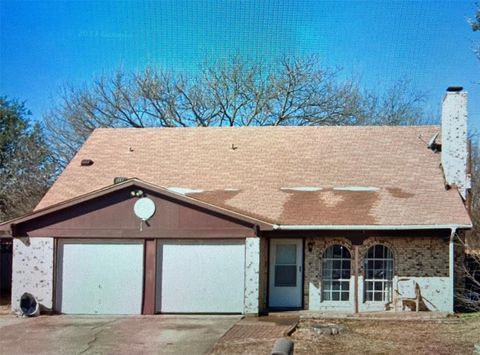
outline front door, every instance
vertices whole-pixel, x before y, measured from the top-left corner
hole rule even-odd
[[[302,270],[303,258],[303,243],[302,239],[270,239],[270,252],[269,307],[274,308],[300,308],[302,305],[302,286],[303,274]]]

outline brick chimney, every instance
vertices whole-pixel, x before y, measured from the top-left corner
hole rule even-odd
[[[463,199],[466,199],[467,191],[470,187],[470,178],[467,174],[468,150],[467,145],[467,92],[463,91],[463,87],[449,87],[443,100],[442,109],[441,130],[442,152],[442,164],[447,185],[456,186]]]

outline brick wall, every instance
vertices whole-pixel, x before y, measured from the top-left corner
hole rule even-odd
[[[360,261],[360,274],[363,274],[363,258],[369,247],[377,243],[383,244],[389,247],[392,251],[394,255],[394,271],[396,276],[401,277],[449,277],[449,245],[448,241],[440,238],[407,237],[409,238],[369,238],[359,247]]]
[[[449,240],[437,237],[404,237],[366,238],[357,242],[359,249],[359,283],[363,282],[363,259],[369,247],[377,243],[383,244],[389,247],[394,255],[394,276],[399,277],[408,277],[415,278],[432,304],[432,310],[444,310],[447,303],[439,298],[446,297],[444,293],[449,292],[448,288],[450,284],[447,279],[449,275]],[[352,258],[351,267],[352,281],[350,291],[350,302],[337,303],[339,307],[345,307],[345,311],[352,311],[354,307],[353,298],[354,289],[353,282],[355,263],[355,249],[352,241],[346,238],[307,238],[305,252],[305,266],[304,299],[305,309],[324,309],[325,305],[320,301],[322,266],[322,255],[326,248],[334,244],[341,244],[349,250]],[[359,299],[361,304],[363,299],[362,291],[363,287],[359,284]],[[308,247],[309,243],[313,243],[311,253]],[[329,307],[333,309],[330,303]]]
[[[350,252],[352,256],[352,275],[353,273],[354,262],[353,258],[354,254],[352,244],[348,239],[340,238],[307,238],[305,243],[304,278],[305,276],[304,289],[304,309],[310,309],[310,287],[312,286],[319,291],[321,287],[322,263],[322,257],[323,253],[330,245],[339,244],[345,246]],[[309,244],[313,243],[312,250],[310,253],[309,249]]]

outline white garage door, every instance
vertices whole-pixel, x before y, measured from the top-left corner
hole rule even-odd
[[[166,313],[244,313],[244,303],[245,241],[202,241],[159,241],[157,248],[157,274],[156,311]]]
[[[60,240],[58,247],[58,262],[56,292],[56,309],[62,313],[71,314],[141,314],[143,287],[143,242],[133,241],[80,241]]]

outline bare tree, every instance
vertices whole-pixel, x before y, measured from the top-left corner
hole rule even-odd
[[[465,242],[460,245],[465,251],[465,258],[462,269],[464,280],[464,286],[457,290],[456,297],[459,304],[463,309],[473,311],[480,311],[480,140],[472,147],[470,160],[471,170],[471,185],[469,203],[469,208],[473,226],[472,231],[467,236]],[[473,31],[480,31],[480,7],[477,6],[476,14],[474,19],[470,19],[469,23]],[[480,61],[480,48],[477,42],[477,46],[474,51]],[[471,140],[479,138],[478,133],[471,136]]]
[[[434,118],[426,115],[424,104],[426,100],[426,94],[413,89],[410,80],[400,80],[393,83],[394,84],[382,94],[368,92],[364,92],[363,96],[363,100],[359,108],[362,112],[358,116],[358,120],[355,124],[366,125],[409,125],[430,124],[434,122]]]
[[[475,13],[475,18],[471,19],[468,20],[469,24],[474,32],[480,31],[480,5],[477,4],[476,15]],[[480,61],[480,45],[477,41],[474,51],[477,56],[477,57]]]
[[[475,17],[474,19],[469,19],[469,22],[473,31],[480,31],[480,5],[479,7],[477,3],[477,8],[476,12]]]
[[[480,251],[480,140],[478,143],[473,145],[472,150],[471,162],[472,178],[471,199],[471,204],[470,208],[472,220],[474,226],[474,230],[472,243],[476,243],[471,246]]]
[[[469,232],[464,240],[458,238],[458,243],[461,250],[465,250],[465,256],[461,271],[463,275],[462,286],[456,290],[456,298],[458,303],[464,310],[475,311],[480,311],[480,146],[476,143],[472,149],[471,161],[472,185],[470,192],[470,211],[473,225],[473,229]]]
[[[130,73],[119,71],[111,75],[98,78],[90,85],[80,88],[70,86],[63,89],[58,103],[45,117],[46,123],[51,132],[51,143],[59,154],[60,163],[64,166],[92,131],[98,127],[181,127],[204,126],[287,125],[341,125],[364,124],[408,124],[419,121],[423,116],[422,107],[424,96],[415,92],[406,82],[398,82],[383,96],[361,90],[358,80],[339,80],[339,71],[322,67],[317,56],[296,58],[283,58],[268,65],[236,57],[229,60],[204,64],[195,76],[149,68],[142,72]]]
[[[457,276],[462,278],[460,282],[456,282],[455,293],[456,308],[461,311],[472,311],[476,312],[480,311],[480,255],[477,250],[469,248],[469,245],[465,243],[462,239],[458,238],[457,239],[456,247],[463,252],[462,255],[458,254],[456,258],[460,258],[461,262],[457,260],[456,267],[458,271]]]

